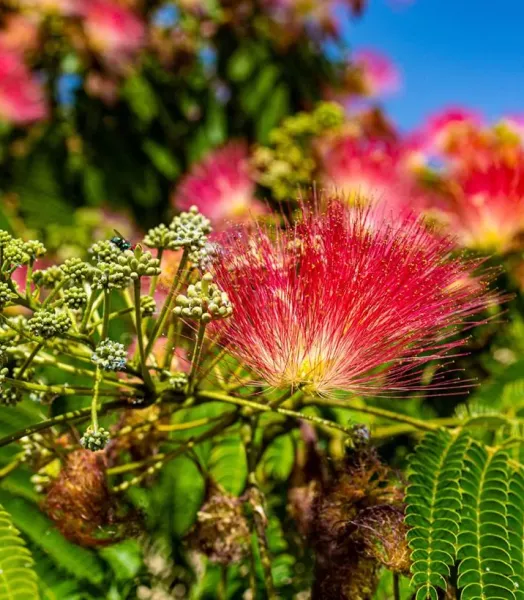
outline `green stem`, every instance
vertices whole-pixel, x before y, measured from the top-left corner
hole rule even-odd
[[[190,450],[197,444],[213,437],[231,425],[237,417],[237,411],[231,411],[216,425],[207,431],[198,436],[192,437],[187,440],[183,443],[175,450],[166,454],[159,454],[149,457],[139,463],[131,463],[108,469],[107,474],[119,474],[140,468],[144,466],[151,465],[146,471],[127,481],[112,488],[112,492],[122,492],[126,490],[131,486],[139,484],[144,478],[153,473],[168,461],[173,459]],[[117,473],[114,469],[118,469]]]
[[[102,379],[102,374],[101,370],[99,366],[97,366],[95,376],[95,381],[94,385],[92,401],[91,406],[91,416],[93,431],[96,434],[98,431],[98,405],[99,389],[100,383]]]
[[[174,351],[176,342],[178,325],[178,320],[177,322],[172,318],[169,325],[167,338],[166,345],[164,353],[160,366],[165,369],[169,369],[171,363],[171,359]]]
[[[44,341],[39,341],[27,357],[17,373],[17,379],[22,379],[25,372],[29,367],[40,349],[44,346]]]
[[[151,279],[150,285],[148,293],[149,296],[154,297],[155,292],[158,279],[158,275],[154,275]],[[159,248],[157,254],[157,258],[161,267],[161,263],[164,250],[163,248]]]
[[[101,341],[102,340],[106,339],[108,334],[109,321],[110,309],[110,297],[111,291],[108,289],[104,291],[104,298],[103,317],[101,337]]]
[[[146,363],[147,361],[146,353],[144,347],[144,341],[143,337],[140,304],[140,280],[135,280],[134,285],[134,296],[135,318],[137,339],[139,352],[142,376],[145,383],[149,389],[153,389],[154,385]]]
[[[80,326],[80,332],[84,333],[88,326],[90,317],[94,307],[95,300],[97,296],[96,291],[93,289],[91,289],[87,304],[85,308]]]
[[[0,448],[17,441],[24,437],[29,436],[39,431],[47,429],[60,424],[81,420],[87,418],[91,411],[91,407],[87,407],[75,411],[71,411],[29,426],[21,430],[0,439]],[[115,400],[102,405],[99,412],[104,413],[114,409],[125,408],[129,408],[129,402],[126,400]]]
[[[28,263],[26,275],[25,290],[26,299],[30,302],[31,296],[31,288],[33,269],[34,261],[32,260]]]
[[[399,574],[397,573],[393,573],[393,584],[394,600],[399,600],[401,599],[400,592],[400,583]]]
[[[134,307],[128,307],[112,313],[109,316],[109,320],[112,320],[121,316],[123,316],[130,313],[134,310]],[[92,324],[93,328],[97,327],[103,323],[103,319],[102,319]]]
[[[266,533],[267,519],[265,507],[265,499],[263,494],[260,489],[254,472],[251,472],[248,477],[250,489],[249,492],[250,501],[253,511],[253,518],[258,544],[260,558],[263,569],[264,579],[268,600],[277,600],[272,574],[271,561]]]
[[[246,407],[258,412],[273,412],[288,417],[309,421],[319,426],[338,430],[348,435],[352,435],[352,430],[330,420],[303,413],[289,409],[259,403],[241,398],[233,397],[220,392],[204,391],[198,393],[198,398],[203,398],[209,400],[215,400]]]
[[[93,393],[93,388],[85,387],[73,387],[69,386],[36,384],[28,381],[20,381],[16,379],[6,378],[5,381],[12,386],[24,390],[42,392],[56,395],[69,396],[86,396],[91,397]],[[119,390],[107,390],[99,390],[99,397],[116,397],[114,396],[132,398],[136,397],[136,394],[128,394]]]
[[[203,344],[205,334],[206,324],[200,320],[198,329],[192,356],[190,373],[188,379],[188,394],[192,395],[194,391],[196,383],[196,376],[201,357]]]
[[[67,280],[63,279],[62,281],[58,283],[46,298],[42,304],[42,308],[43,308],[47,307],[58,294],[65,284]]]
[[[368,406],[362,406],[359,401],[355,401],[350,399],[344,400],[328,399],[316,397],[312,397],[305,400],[304,405],[310,405],[343,408],[366,414],[369,414],[397,422],[412,425],[414,428],[427,431],[432,431],[440,429],[440,425],[434,423],[430,421],[425,421],[418,419],[399,413],[376,407]]]
[[[155,324],[153,331],[147,345],[145,353],[148,357],[156,340],[163,328],[167,317],[171,310],[177,293],[183,280],[183,278],[189,258],[189,252],[187,248],[184,248],[183,254],[176,274],[174,278],[158,319]]]
[[[18,455],[15,459],[10,462],[5,466],[0,469],[0,480],[4,478],[17,468],[21,464],[23,460],[21,455]]]

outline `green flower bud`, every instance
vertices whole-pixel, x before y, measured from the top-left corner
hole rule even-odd
[[[109,263],[116,262],[122,251],[114,244],[111,241],[105,240],[98,242],[94,243],[88,250],[89,254],[91,254],[93,262],[98,263],[102,262],[105,263]]]
[[[30,240],[25,242],[24,242],[22,246],[23,250],[33,261],[37,258],[43,256],[47,251],[44,245],[40,241],[36,240]]]
[[[4,307],[12,302],[16,297],[16,296],[12,291],[8,284],[0,281],[0,310],[4,308]]]
[[[30,257],[24,249],[24,242],[19,239],[13,239],[3,248],[3,253],[4,263],[7,264],[10,269],[13,269],[29,262]]]
[[[151,248],[176,250],[175,249],[181,247],[177,245],[177,233],[163,224],[161,224],[156,227],[149,230],[147,234],[144,238],[144,244]]]
[[[94,363],[106,371],[120,371],[125,369],[127,356],[125,348],[122,344],[109,339],[106,339],[98,344],[91,358]]]
[[[177,392],[182,392],[186,389],[188,382],[188,375],[182,372],[177,372],[172,375],[169,379],[169,384],[172,389]]]
[[[90,450],[94,452],[96,451],[103,450],[107,445],[110,439],[110,433],[103,428],[99,428],[96,433],[90,426],[81,438],[80,442],[83,448]]]
[[[65,303],[69,308],[74,309],[79,309],[83,307],[87,302],[87,294],[84,289],[79,287],[74,286],[69,288],[64,291],[64,299]]]
[[[33,334],[46,339],[61,335],[67,332],[71,326],[71,319],[65,312],[57,310],[40,310],[34,314],[32,318],[27,323],[27,329]]]
[[[61,266],[61,268],[66,278],[75,282],[80,283],[87,280],[88,282],[92,277],[94,268],[88,263],[76,257],[67,259]]]
[[[232,314],[233,308],[226,293],[221,291],[216,284],[212,283],[212,275],[208,273],[203,276],[201,281],[193,285],[188,286],[187,295],[180,294],[176,299],[175,303],[175,307],[173,311],[175,315],[196,320],[200,320],[205,323],[218,319],[225,318]]]
[[[155,312],[156,308],[156,303],[154,298],[146,295],[147,296],[141,296],[140,301],[140,308],[142,317],[148,317],[152,316]]]
[[[0,230],[0,248],[4,248],[11,242],[13,238],[12,237],[8,232],[4,230]]]
[[[210,222],[207,218],[200,214],[197,208],[193,205],[188,212],[183,212],[174,218],[169,228],[174,232],[175,236],[170,249],[188,248],[192,251],[196,251],[205,246],[207,234],[211,232]]]
[[[33,282],[40,287],[51,288],[64,279],[64,273],[63,268],[57,265],[54,265],[44,270],[38,270],[33,273]]]

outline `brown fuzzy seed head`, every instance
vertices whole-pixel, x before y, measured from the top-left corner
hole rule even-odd
[[[410,551],[407,540],[408,527],[405,522],[403,510],[390,505],[382,505],[368,508],[362,511],[354,522],[357,527],[356,536],[363,546],[363,553],[370,558],[373,558],[393,572],[409,575],[410,565]]]
[[[212,490],[207,500],[198,513],[197,522],[189,536],[190,544],[209,558],[213,562],[226,565],[241,561],[246,555],[249,548],[250,531],[242,509],[242,500],[222,493],[216,490]]]
[[[96,546],[108,542],[96,537],[102,527],[110,522],[110,516],[112,512],[112,503],[107,484],[105,471],[106,467],[104,454],[84,450],[77,450],[68,455],[65,464],[58,477],[51,486],[43,503],[43,507],[48,516],[54,521],[57,527],[64,536],[71,541],[84,546]]]

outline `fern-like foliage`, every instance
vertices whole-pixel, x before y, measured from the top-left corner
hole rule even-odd
[[[457,577],[453,582],[460,591],[460,600],[524,600],[524,478],[521,464],[511,460],[506,451],[491,449],[474,440],[465,429],[455,435],[444,430],[429,433],[423,440],[412,457],[407,496],[406,522],[411,526],[408,536],[412,559],[412,585],[416,593],[416,600],[438,600],[440,590],[446,590],[450,577]]]
[[[501,451],[490,455],[487,450],[478,443],[473,443],[468,450],[460,484],[462,495],[462,506],[460,528],[458,539],[458,557],[460,561],[458,569],[458,585],[462,590],[461,599],[466,600],[474,600],[484,598],[498,598],[508,600],[515,600],[509,541],[509,536],[506,513],[506,507],[508,499],[508,479],[509,473],[508,456]]]
[[[0,506],[0,600],[36,600],[40,599],[37,576],[33,570],[33,560],[30,552],[26,547],[18,531],[14,526],[8,513]]]
[[[455,563],[457,538],[459,531],[459,513],[461,509],[461,496],[459,481],[463,467],[464,455],[469,441],[464,434],[455,438],[445,430],[426,435],[412,461],[412,467],[407,494],[407,512],[406,521],[411,527],[408,536],[413,562],[412,570],[413,576],[412,583],[419,588],[415,600],[438,599],[437,588],[446,589],[446,579],[450,574],[450,567]]]

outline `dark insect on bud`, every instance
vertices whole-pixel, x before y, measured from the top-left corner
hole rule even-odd
[[[116,246],[122,251],[132,249],[133,245],[127,240],[116,230],[114,230],[116,235],[111,238],[110,242]]]

